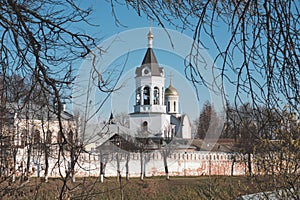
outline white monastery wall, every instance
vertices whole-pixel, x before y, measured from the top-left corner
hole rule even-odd
[[[169,176],[190,176],[213,175],[246,175],[247,171],[247,166],[244,157],[230,153],[214,152],[174,152],[167,157]],[[101,159],[100,155],[84,153],[86,154],[80,154],[79,163],[76,167],[76,177],[89,176],[100,176],[100,163]],[[104,170],[104,175],[108,177],[111,176],[117,176],[118,163],[117,160],[118,156],[121,176],[126,177],[126,156],[129,154],[123,153],[116,153],[104,154],[102,157],[105,169]],[[146,154],[142,154],[144,159],[143,162],[143,166],[145,170],[145,176],[165,176],[165,169],[162,154],[157,151]],[[130,153],[128,161],[128,169],[130,177],[139,177],[141,173],[141,153]],[[60,164],[60,169],[55,163],[56,159],[49,160],[50,166],[50,172],[49,177],[58,177],[60,173],[64,174],[68,169],[69,164],[68,161],[62,162]],[[31,164],[33,171],[32,176],[44,176],[42,157],[39,163],[35,160],[32,160]],[[235,162],[233,163],[232,156],[235,156]],[[18,158],[20,164],[20,157],[19,159]]]

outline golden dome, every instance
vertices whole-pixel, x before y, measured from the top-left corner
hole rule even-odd
[[[165,89],[165,96],[178,96],[178,93],[176,89],[170,84],[170,86],[169,87]]]

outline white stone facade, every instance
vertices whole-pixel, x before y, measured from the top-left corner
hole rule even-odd
[[[152,134],[152,135],[159,134],[166,134],[168,129],[170,129],[170,115],[163,113],[146,113],[148,114],[142,113],[135,113],[130,115],[130,129],[138,133],[143,132],[148,132]]]

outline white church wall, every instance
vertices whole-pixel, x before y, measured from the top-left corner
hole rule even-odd
[[[175,125],[175,133],[174,133],[176,137],[181,138],[182,138],[181,123],[179,119],[174,116],[171,115],[171,123]]]
[[[154,86],[164,86],[164,84],[165,78],[160,76],[143,76],[141,77],[136,77],[136,88],[137,88],[141,86],[153,86],[154,89]]]
[[[161,133],[163,133],[164,129],[168,128],[168,126],[170,123],[170,115],[165,114],[161,114],[149,113],[147,114],[134,114],[130,115],[130,129],[134,131],[141,131],[144,122],[147,122],[148,131],[152,134]]]
[[[55,120],[44,121],[36,119],[16,119],[15,122],[15,130],[16,134],[15,141],[14,140],[15,145],[21,145],[22,139],[22,134],[24,134],[24,130],[28,134],[27,137],[32,136],[32,135],[35,131],[39,131],[40,141],[41,143],[45,142],[46,138],[47,131],[51,131],[51,143],[55,143],[57,142],[58,134],[60,130],[59,125],[59,121]],[[70,120],[62,120],[62,126],[64,129],[63,131],[67,132],[70,130],[75,130],[75,122]]]
[[[192,132],[191,128],[191,124],[188,116],[187,115],[183,115],[182,118],[182,128],[181,126],[182,132],[182,138],[187,139],[191,139],[192,137],[191,132]]]
[[[176,114],[174,115],[179,116],[180,111],[179,110],[179,97],[177,96],[167,96],[166,98],[165,96],[165,101],[168,106],[167,107],[167,112],[171,114]]]

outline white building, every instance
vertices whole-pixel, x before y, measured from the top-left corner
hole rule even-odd
[[[141,66],[136,68],[135,74],[136,86],[136,101],[134,107],[134,112],[129,114],[130,118],[130,129],[137,132],[137,133],[147,137],[158,136],[168,138],[172,138],[174,137],[187,139],[191,139],[191,125],[187,115],[181,115],[179,111],[179,94],[173,86],[171,80],[169,87],[165,89],[165,75],[164,68],[159,66],[152,47],[153,39],[153,35],[150,29],[148,36],[148,48],[143,60]]]

